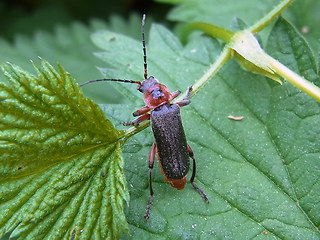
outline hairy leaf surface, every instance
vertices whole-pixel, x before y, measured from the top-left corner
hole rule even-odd
[[[73,78],[59,66],[58,72],[46,62],[42,60],[42,67],[35,66],[39,76],[34,76],[14,65],[9,64],[3,65],[3,71],[8,79],[8,84],[0,84],[0,177],[1,181],[0,190],[0,235],[13,230],[11,237],[19,237],[23,239],[62,239],[72,235],[82,239],[94,238],[99,239],[115,239],[126,227],[126,221],[123,212],[123,200],[128,201],[129,198],[123,173],[123,162],[119,139],[123,133],[115,129],[98,106],[89,99],[83,96]]]

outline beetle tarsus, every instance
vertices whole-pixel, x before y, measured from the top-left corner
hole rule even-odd
[[[209,203],[209,199],[208,199],[206,194],[204,193],[202,189],[197,186],[194,182],[191,182],[192,186],[197,190],[204,200],[205,202]]]
[[[179,106],[180,107],[182,107],[190,104],[190,100],[189,99],[193,89],[192,86],[191,87],[190,86],[186,95],[183,99],[183,100],[177,103]]]
[[[194,182],[194,180],[196,172],[196,163],[193,152],[190,146],[188,145],[187,145],[190,158],[192,158],[193,162],[193,170],[192,175],[190,181],[192,185],[198,192],[207,203],[209,203],[209,200],[207,196],[202,189],[197,186]],[[193,89],[191,88],[190,88],[191,90]]]
[[[122,125],[127,126],[136,126],[140,123],[136,123],[133,121],[130,121],[126,122],[120,122]]]
[[[146,212],[144,216],[145,220],[147,221],[148,220],[150,216],[151,206],[152,205],[153,195],[150,195],[149,198],[147,207]]]
[[[193,89],[193,86],[190,86],[187,93],[186,97],[183,99],[185,100],[189,99]]]

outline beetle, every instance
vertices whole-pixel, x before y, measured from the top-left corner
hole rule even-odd
[[[193,169],[190,181],[192,185],[199,193],[206,202],[209,203],[208,198],[204,191],[195,184],[194,180],[196,173],[196,163],[193,152],[186,139],[181,119],[180,111],[180,107],[190,104],[189,98],[192,92],[192,87],[190,87],[185,97],[182,101],[175,103],[170,103],[182,92],[179,90],[172,92],[163,84],[159,83],[157,79],[152,76],[148,77],[147,70],[147,62],[145,40],[144,34],[145,14],[142,19],[142,37],[144,68],[144,79],[141,83],[140,81],[116,79],[104,79],[90,80],[79,85],[82,86],[93,82],[106,81],[112,81],[128,83],[133,83],[138,85],[137,90],[143,93],[143,98],[146,105],[134,112],[132,116],[139,117],[134,120],[129,122],[122,122],[123,125],[127,126],[131,125],[135,126],[144,121],[150,120],[153,133],[155,140],[151,148],[149,156],[149,185],[150,193],[146,210],[144,217],[147,221],[150,216],[150,212],[154,193],[152,186],[152,171],[154,164],[156,154],[161,168],[161,173],[164,175],[165,181],[169,182],[171,186],[179,190],[183,189],[187,181],[187,175],[190,165],[190,157],[193,161]]]

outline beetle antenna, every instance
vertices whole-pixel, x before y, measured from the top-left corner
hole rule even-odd
[[[147,71],[147,59],[146,52],[145,35],[144,30],[146,14],[143,14],[142,23],[142,39],[143,49],[144,67],[144,79],[147,79],[148,76]],[[141,86],[141,82],[139,81],[128,80],[116,79],[99,79],[95,80],[91,80],[78,85],[81,87],[88,84],[96,82],[105,81],[111,81],[129,83],[134,83],[139,85],[140,86]]]
[[[142,23],[142,38],[143,50],[144,66],[144,79],[147,79],[148,76],[147,71],[147,60],[146,51],[145,36],[144,30],[145,22],[146,14],[143,14]]]
[[[95,80],[92,80],[85,82],[81,84],[78,85],[81,87],[88,84],[96,82],[107,81],[112,81],[119,82],[130,83],[139,84],[137,85],[141,86],[141,82],[139,81],[128,80],[116,79],[99,79]]]

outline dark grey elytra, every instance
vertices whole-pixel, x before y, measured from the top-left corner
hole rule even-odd
[[[190,164],[187,143],[181,119],[180,112],[180,107],[176,104],[166,104],[152,111],[150,117],[152,129],[154,135],[158,153],[162,168],[164,173],[167,178],[172,179],[181,179],[188,174]]]
[[[184,130],[182,124],[180,113],[180,107],[190,104],[189,98],[193,89],[190,87],[186,96],[182,101],[172,104],[171,101],[177,97],[181,92],[179,91],[171,92],[165,85],[161,84],[152,76],[148,77],[147,70],[147,60],[144,33],[145,13],[142,20],[142,38],[144,66],[144,79],[141,83],[140,81],[116,79],[100,79],[88,81],[79,86],[83,86],[90,83],[102,81],[113,81],[138,84],[138,90],[143,93],[143,98],[146,105],[133,113],[133,116],[140,116],[134,120],[129,122],[123,122],[124,125],[137,125],[143,121],[150,119],[155,142],[152,146],[149,157],[149,185],[150,193],[147,208],[144,216],[147,221],[150,216],[151,205],[153,200],[152,173],[156,153],[160,163],[162,172],[165,176],[165,180],[169,182],[171,186],[179,190],[183,189],[187,180],[187,175],[190,165],[190,157],[193,161],[193,168],[190,182],[208,204],[209,202],[207,196],[194,182],[196,171],[196,162],[191,148],[187,143]],[[105,175],[101,173],[101,178]]]

